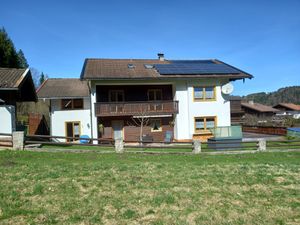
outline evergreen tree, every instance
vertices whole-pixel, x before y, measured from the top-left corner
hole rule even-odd
[[[24,68],[28,67],[27,61],[21,49],[19,52],[17,52],[12,41],[9,37],[7,33],[4,28],[0,28],[0,67],[13,68]]]
[[[45,75],[42,73],[44,72],[42,72],[39,79],[39,85],[41,85],[45,80]]]
[[[19,67],[22,68],[28,68],[28,66],[29,66],[22,50],[20,49],[18,52],[18,57]]]

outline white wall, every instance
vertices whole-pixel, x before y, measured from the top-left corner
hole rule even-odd
[[[175,100],[179,100],[179,113],[176,118],[175,133],[175,139],[192,139],[194,132],[194,117],[215,116],[217,117],[217,126],[231,126],[230,113],[230,102],[226,98],[221,92],[221,85],[222,85],[228,82],[228,80],[220,80],[206,79],[204,80],[194,80],[177,82],[175,83],[176,91]],[[194,102],[193,97],[193,86],[208,86],[210,85],[216,86],[216,101],[198,102]]]
[[[93,126],[92,130],[93,134],[92,135],[93,138],[98,138],[98,135],[97,130],[98,132],[97,123],[97,117],[95,115],[95,110],[94,103],[96,103],[96,87],[95,83],[92,83],[91,88],[91,98],[92,106],[91,104],[92,116],[92,128]],[[92,142],[96,144],[98,142],[96,141]]]
[[[15,131],[15,108],[14,106],[6,105],[1,105],[0,108],[0,133],[12,133],[12,131]]]
[[[175,139],[190,139],[189,130],[190,130],[189,115],[189,105],[187,87],[187,82],[185,81],[175,82],[175,100],[179,102],[178,104],[179,110],[178,108],[179,113],[177,114],[175,118],[174,135]]]
[[[80,121],[81,129],[81,135],[87,135],[91,138],[91,131],[90,110],[90,99],[88,98],[84,98],[84,109],[76,110],[61,110],[61,100],[59,99],[51,100],[51,135],[54,136],[66,136],[65,123],[66,122],[76,121]],[[59,139],[59,141],[65,141],[65,139]]]

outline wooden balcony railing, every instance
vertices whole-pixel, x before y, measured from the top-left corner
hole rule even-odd
[[[95,103],[95,115],[98,116],[104,117],[105,116],[131,116],[160,115],[177,114],[178,112],[178,101],[141,101],[137,102],[99,102]]]

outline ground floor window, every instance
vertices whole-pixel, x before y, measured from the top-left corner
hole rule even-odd
[[[74,137],[66,140],[68,141],[66,142],[70,142],[78,140],[80,136],[81,131],[80,130],[80,122],[78,121],[69,121],[71,122],[67,122],[65,123],[66,131],[66,137]]]
[[[152,119],[151,121],[150,119],[151,131],[154,132],[162,131],[161,120],[162,119]]]
[[[216,117],[196,117],[194,118],[195,128],[195,133],[207,132],[211,131],[208,129],[212,128],[215,128],[216,126]]]

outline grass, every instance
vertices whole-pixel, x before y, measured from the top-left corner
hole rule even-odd
[[[300,224],[300,152],[241,154],[243,155],[220,155],[216,156],[202,155],[159,155],[125,154],[67,153],[62,153],[14,151],[0,151],[0,224]]]
[[[93,146],[75,145],[50,145],[44,144],[40,147],[43,149],[56,149],[69,150],[73,149],[77,150],[81,150],[98,151],[115,151],[114,147],[106,146]]]

